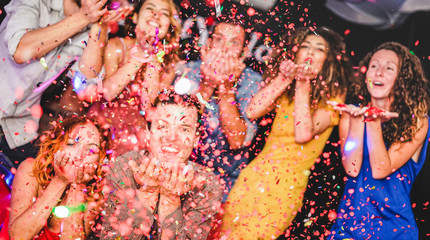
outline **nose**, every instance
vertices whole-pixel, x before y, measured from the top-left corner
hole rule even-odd
[[[375,72],[377,76],[382,76],[383,74],[383,68],[381,67],[377,67],[376,71]]]
[[[315,51],[314,47],[310,46],[307,48],[307,52],[309,55],[313,55],[315,52]]]
[[[160,14],[157,10],[153,10],[152,12],[154,17],[157,18],[159,18]]]
[[[170,129],[168,130],[167,130],[165,135],[166,139],[170,141],[174,141],[176,140],[178,135],[177,136],[177,131],[174,129]]]

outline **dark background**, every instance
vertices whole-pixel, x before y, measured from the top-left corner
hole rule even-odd
[[[345,39],[347,46],[347,50],[354,65],[376,46],[387,41],[396,41],[405,45],[420,58],[427,76],[430,71],[430,12],[417,12],[408,16],[404,22],[385,30],[379,30],[346,21],[338,17],[325,7],[325,0],[277,0],[274,6],[266,12],[253,7],[255,14],[250,17],[247,12],[251,6],[244,0],[242,3],[228,0],[220,0],[222,8],[221,16],[238,20],[250,32],[256,32],[262,34],[256,46],[257,47],[261,45],[272,46],[276,45],[281,35],[293,27],[308,26],[326,26],[341,34]],[[337,204],[343,191],[344,172],[341,166],[336,144],[338,140],[337,131],[334,131],[324,152],[332,154],[322,156],[312,169],[303,208],[287,232],[285,239],[323,239],[325,230],[330,229],[331,223],[328,212],[337,208]],[[420,239],[430,239],[430,212],[429,208],[430,194],[428,186],[430,182],[430,160],[424,166],[415,183],[411,195],[414,206],[414,212],[420,231]],[[183,20],[200,16],[205,18],[208,30],[212,30],[216,20],[215,7],[209,5],[211,0],[173,0],[180,8],[180,16]],[[181,39],[182,48],[187,59],[198,59],[197,41],[199,29],[194,26],[191,33],[193,38]],[[247,60],[247,64],[259,72],[264,70],[264,65],[252,57]],[[258,139],[264,139],[270,129],[270,124],[260,128]],[[3,8],[10,0],[0,0],[1,13],[0,22],[6,15]],[[257,147],[262,147],[265,142],[260,140]],[[273,118],[273,116],[266,116],[266,118]]]

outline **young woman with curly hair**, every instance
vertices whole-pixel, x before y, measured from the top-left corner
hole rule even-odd
[[[40,239],[61,239],[59,238],[85,239],[91,231],[91,227],[94,223],[100,211],[103,198],[101,190],[105,174],[102,169],[103,163],[107,159],[109,146],[109,136],[107,131],[102,129],[96,122],[83,117],[77,117],[60,121],[52,132],[47,132],[41,138],[41,144],[39,153],[36,159],[26,159],[18,168],[13,183],[11,197],[11,206],[9,226],[9,234],[12,239],[32,239],[36,237]],[[52,211],[59,206],[63,206],[69,208],[69,216],[58,216]]]
[[[342,143],[342,163],[348,176],[343,197],[338,212],[338,217],[332,228],[330,239],[367,239],[381,237],[385,239],[418,239],[418,230],[413,214],[409,196],[412,185],[423,165],[430,135],[428,113],[429,95],[428,82],[424,75],[419,59],[404,46],[394,42],[388,42],[382,44],[364,58],[360,65],[361,71],[356,83],[352,85],[353,101],[356,105],[335,105],[335,108],[343,112],[340,123],[339,132]]]
[[[263,116],[276,108],[276,116],[264,148],[261,152],[241,173],[227,200],[222,230],[231,239],[274,239],[283,233],[294,218],[297,211],[301,206],[303,193],[307,185],[309,171],[315,160],[321,153],[334,126],[338,124],[339,116],[331,107],[326,104],[327,100],[343,101],[350,70],[343,38],[338,34],[327,28],[323,27],[315,29],[299,28],[289,36],[285,36],[275,52],[278,56],[272,59],[267,76],[267,85],[255,95],[247,109],[248,118],[253,119]]]

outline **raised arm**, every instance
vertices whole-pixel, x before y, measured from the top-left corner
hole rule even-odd
[[[281,63],[279,71],[273,79],[269,78],[262,82],[262,89],[252,98],[246,111],[247,117],[250,119],[256,119],[261,117],[270,112],[275,108],[277,100],[285,90],[292,82],[295,76],[296,71],[297,67],[291,60],[286,60]]]
[[[316,78],[316,72],[314,68],[304,65],[298,66],[298,75],[296,78],[294,108],[295,108],[294,117],[295,141],[298,143],[306,143],[315,137],[315,135],[319,134],[326,130],[331,124],[334,111],[327,108],[320,108],[315,110],[313,114],[311,112],[311,107],[310,96],[312,85],[310,80]]]
[[[373,178],[378,179],[383,179],[390,175],[406,163],[411,158],[415,161],[417,161],[424,141],[425,141],[428,130],[428,118],[422,118],[418,119],[419,126],[417,131],[414,136],[410,141],[401,143],[398,142],[391,145],[387,151],[386,149],[382,135],[381,122],[381,118],[375,118],[374,120],[367,122],[367,127],[366,131],[367,137],[367,144],[369,151],[369,157]]]
[[[103,95],[106,100],[111,101],[132,81],[134,80],[136,75],[141,68],[146,65],[145,71],[143,74],[143,79],[146,93],[151,96],[156,93],[159,87],[161,65],[154,54],[148,56],[139,45],[133,47],[128,54],[125,63],[121,66],[118,65],[123,61],[122,51],[124,51],[119,39],[110,40],[106,49],[104,60],[106,71],[106,77],[103,83]],[[119,51],[122,55],[117,55]]]
[[[35,160],[31,159],[25,161],[19,166],[13,182],[11,202],[11,206],[9,226],[9,234],[12,239],[33,239],[33,237],[39,233],[51,215],[53,209],[58,203],[68,184],[65,180],[59,177],[54,177],[44,190],[39,197],[37,192],[41,190],[35,177],[32,176],[32,170]]]
[[[25,63],[25,62],[34,58],[40,58],[86,27],[88,24],[93,23],[100,19],[103,14],[106,13],[107,9],[101,9],[107,0],[83,0],[81,9],[75,13],[74,13],[55,24],[45,27],[31,30],[25,33],[20,40],[15,52],[13,55],[15,61],[19,64]],[[29,9],[22,9],[23,14],[29,14],[34,13],[34,6],[29,6]],[[69,9],[77,8],[77,6],[63,6]],[[39,15],[43,13],[35,13]]]

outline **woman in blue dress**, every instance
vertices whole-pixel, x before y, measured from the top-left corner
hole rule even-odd
[[[343,113],[339,125],[339,134],[342,141],[342,163],[348,176],[343,196],[338,211],[336,222],[332,227],[329,239],[418,239],[418,230],[414,218],[410,201],[410,190],[415,179],[423,165],[429,138],[429,120],[427,115],[429,103],[428,82],[423,73],[422,67],[419,59],[404,46],[394,42],[388,42],[382,44],[366,56],[360,64],[360,70],[357,82],[352,85],[353,102],[358,105],[331,103],[335,108]]]

